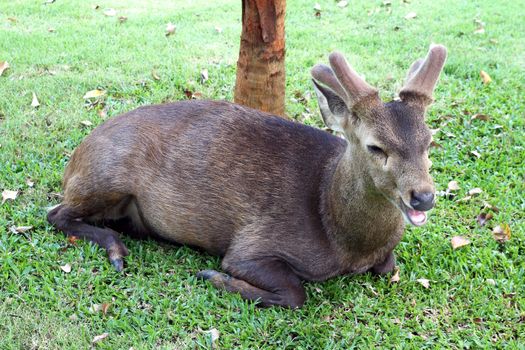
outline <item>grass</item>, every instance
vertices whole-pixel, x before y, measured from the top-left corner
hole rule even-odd
[[[96,2],[73,0],[44,5],[42,1],[17,0],[0,3],[0,61],[8,61],[11,66],[0,78],[0,190],[19,190],[18,197],[0,205],[0,343],[1,349],[88,349],[94,336],[108,332],[109,337],[92,346],[103,349],[212,348],[210,329],[217,329],[221,335],[214,345],[220,348],[314,349],[385,348],[416,349],[429,348],[524,348],[525,320],[525,219],[525,108],[524,104],[525,38],[521,29],[525,19],[521,2],[469,1],[392,1],[389,7],[381,1],[353,1],[343,10],[333,1],[321,1],[321,18],[314,17],[313,1],[288,0],[287,17],[287,111],[290,117],[315,126],[321,126],[308,72],[315,63],[326,62],[328,53],[335,49],[345,53],[356,69],[382,90],[383,99],[392,98],[411,62],[425,54],[430,42],[444,43],[449,49],[449,59],[435,94],[436,102],[429,111],[428,124],[439,130],[433,138],[443,147],[432,149],[433,175],[440,192],[454,179],[462,186],[455,199],[440,198],[427,226],[407,229],[404,239],[396,249],[401,281],[392,284],[388,277],[344,276],[322,283],[307,283],[308,302],[302,310],[261,309],[235,295],[221,292],[193,277],[198,270],[219,267],[219,260],[202,253],[157,242],[124,239],[131,252],[125,274],[114,273],[103,251],[88,243],[70,244],[45,221],[46,208],[59,202],[60,179],[71,152],[91,130],[105,119],[99,113],[102,106],[91,106],[82,99],[85,92],[99,87],[107,91],[104,101],[108,117],[147,104],[185,99],[185,90],[201,93],[205,98],[232,100],[240,30],[240,1],[99,1],[100,9],[91,8]],[[512,238],[502,246],[495,241],[490,229],[508,223]],[[483,228],[475,222],[486,201],[499,209]],[[451,236],[465,235],[472,243],[455,251],[450,246]],[[459,201],[475,186],[484,191],[468,201]],[[176,34],[168,37],[163,34],[168,21],[177,25]],[[481,69],[490,74],[493,82],[484,86],[479,75]],[[26,233],[12,233],[11,226],[34,226]],[[485,33],[475,35],[476,19],[484,22]],[[208,68],[210,80],[199,83],[200,71]],[[117,17],[103,16],[104,8],[116,8]],[[32,92],[38,96],[40,108],[31,107]],[[422,277],[431,281],[428,290],[416,281]],[[470,118],[476,113],[490,116],[487,121]],[[418,17],[407,21],[404,16],[414,10]],[[110,304],[106,314],[96,308],[101,304]],[[71,264],[71,273],[64,273],[59,266]],[[161,80],[154,80],[151,71],[155,69]],[[117,16],[127,16],[127,21],[120,23]]]

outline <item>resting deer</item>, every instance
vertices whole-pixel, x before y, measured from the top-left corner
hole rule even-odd
[[[222,257],[222,273],[210,269],[197,274],[219,288],[238,293],[246,299],[259,301],[263,305],[302,306],[306,297],[302,281],[322,281],[337,275],[370,272],[381,274],[392,271],[395,265],[393,250],[403,236],[404,220],[418,226],[426,223],[426,212],[434,206],[434,187],[429,171],[428,150],[432,136],[424,121],[425,108],[432,102],[432,94],[446,57],[446,48],[436,45],[431,47],[425,60],[417,60],[410,68],[407,80],[396,101],[382,103],[376,90],[365,82],[349,65],[340,53],[332,53],[329,58],[331,67],[319,64],[311,70],[323,119],[328,127],[343,134],[344,139],[320,130],[245,107],[225,102],[193,101],[142,107],[109,120],[95,129],[74,152],[63,177],[64,201],[48,213],[48,219],[58,230],[96,243],[106,249],[111,262],[118,271],[123,270],[123,257],[129,253],[115,229],[144,236],[151,235],[182,244],[197,246]]]

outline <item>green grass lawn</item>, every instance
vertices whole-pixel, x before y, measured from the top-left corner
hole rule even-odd
[[[396,251],[401,279],[393,284],[388,277],[344,276],[322,283],[306,283],[308,299],[303,310],[261,309],[233,294],[221,292],[194,277],[199,270],[220,267],[219,259],[193,250],[151,241],[124,240],[131,252],[124,275],[115,272],[100,248],[82,241],[70,243],[46,222],[46,208],[60,202],[60,179],[71,152],[94,127],[108,118],[141,105],[186,99],[186,90],[211,99],[232,99],[240,32],[241,5],[239,0],[104,1],[57,0],[47,6],[43,1],[15,0],[0,2],[0,61],[8,61],[11,67],[0,76],[0,190],[18,191],[18,197],[0,205],[0,349],[87,349],[96,335],[110,334],[93,347],[104,349],[177,349],[212,348],[211,329],[220,332],[213,345],[218,348],[311,349],[386,348],[414,349],[429,348],[525,348],[525,90],[525,42],[523,1],[390,1],[349,1],[347,8],[339,8],[336,1],[319,1],[322,8],[320,19],[315,16],[314,1],[289,0],[287,11],[287,112],[290,117],[311,125],[322,127],[308,72],[315,63],[326,62],[331,50],[343,51],[356,69],[381,90],[383,99],[392,99],[412,61],[424,55],[432,42],[443,44],[449,48],[449,58],[435,93],[436,102],[429,111],[428,122],[440,147],[432,148],[433,174],[438,191],[445,191],[449,182],[455,179],[460,187],[454,199],[440,197],[426,227],[408,229]],[[98,88],[108,91],[99,105],[91,105],[82,98],[87,91]],[[512,237],[504,244],[497,243],[491,229],[508,223]],[[470,244],[453,251],[450,238],[459,235],[470,239]],[[482,212],[494,215],[482,228],[475,219]],[[177,25],[176,34],[165,37],[167,22]],[[484,85],[480,76],[481,69],[490,75],[493,82]],[[472,188],[482,188],[482,193],[463,200]],[[209,81],[200,83],[200,71],[209,71]],[[24,233],[12,232],[18,226],[33,226]],[[117,16],[104,16],[106,8],[115,8]],[[426,290],[417,279],[429,279],[430,287]],[[30,106],[35,92],[41,106]],[[472,119],[475,114],[488,115],[488,120]],[[418,15],[412,19],[403,18],[411,11]],[[69,274],[59,267],[70,264]],[[484,208],[486,202],[500,210]],[[122,24],[118,16],[128,17]]]

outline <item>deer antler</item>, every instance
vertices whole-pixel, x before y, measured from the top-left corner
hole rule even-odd
[[[419,95],[425,97],[430,101],[434,100],[432,98],[433,91],[445,62],[447,54],[447,49],[441,45],[431,45],[429,51],[425,60],[418,60],[413,63],[409,71],[406,83],[401,90],[399,94],[402,100],[408,96],[406,95]]]
[[[363,79],[358,75],[348,63],[342,54],[338,52],[333,52],[329,57],[330,64],[337,78],[347,93],[353,104],[360,99],[367,96],[377,94],[377,90],[371,86]]]

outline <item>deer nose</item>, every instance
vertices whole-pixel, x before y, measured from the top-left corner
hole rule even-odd
[[[424,192],[420,193],[416,192],[412,192],[410,203],[410,204],[415,210],[422,211],[426,211],[431,209],[434,205],[434,193],[432,192]]]

